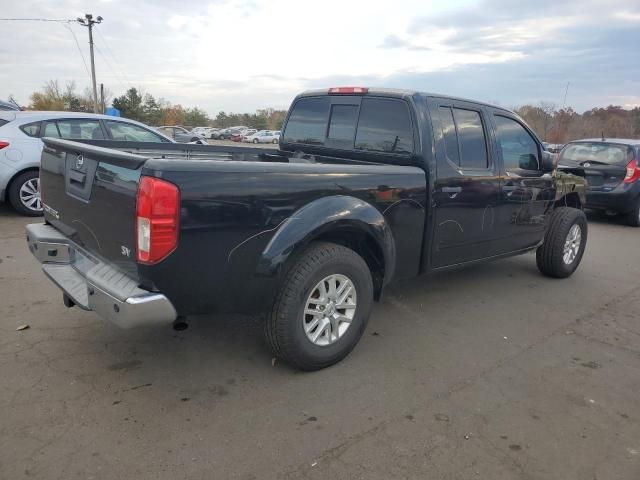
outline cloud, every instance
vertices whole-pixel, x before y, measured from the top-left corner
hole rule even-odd
[[[79,0],[59,0],[54,4],[36,0],[23,0],[4,6],[3,17],[75,18],[89,11],[106,19],[96,29],[96,66],[98,79],[119,96],[131,85],[175,103],[203,108],[213,115],[219,110],[246,111],[271,106],[285,109],[295,94],[307,88],[354,84],[435,91],[511,105],[548,100],[561,102],[567,82],[571,82],[568,102],[580,110],[609,103],[640,104],[640,64],[637,60],[637,40],[640,29],[640,3],[636,0],[539,0],[535,2],[514,2],[510,0],[451,0],[435,4],[421,0],[399,0],[392,9],[384,2],[329,0],[315,3],[296,0],[188,0],[178,3],[168,0],[113,0],[96,3]],[[72,30],[88,63],[87,30],[76,24],[0,23],[3,39],[0,43],[0,99],[14,93],[22,103],[47,80],[75,81],[81,90],[90,82],[71,31]]]

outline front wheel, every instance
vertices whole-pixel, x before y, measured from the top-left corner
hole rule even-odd
[[[537,266],[544,275],[557,278],[566,278],[573,274],[580,263],[585,249],[587,238],[587,220],[583,211],[567,207],[560,207],[553,211],[543,243],[536,251]]]
[[[321,369],[336,363],[348,355],[358,342],[367,324],[373,301],[373,285],[370,271],[365,261],[351,249],[333,243],[315,242],[303,252],[288,272],[276,298],[270,315],[265,324],[266,338],[275,356],[297,368],[308,371]]]
[[[256,144],[260,143],[259,142],[259,140],[257,139],[253,139],[253,143]]]
[[[273,144],[277,144],[279,143],[277,139],[273,139],[272,142]]]

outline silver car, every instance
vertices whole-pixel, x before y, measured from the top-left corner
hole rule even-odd
[[[158,127],[158,130],[171,138],[176,142],[181,143],[185,143],[208,144],[203,134],[191,132],[185,128],[177,125],[172,126],[164,126]]]
[[[35,216],[43,214],[39,190],[39,165],[43,144],[40,139],[44,136],[71,139],[83,139],[149,142],[165,142],[174,143],[172,139],[139,122],[122,118],[88,113],[35,111],[0,111],[0,202],[8,201],[16,211],[24,215]]]

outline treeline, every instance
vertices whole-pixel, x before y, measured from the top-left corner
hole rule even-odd
[[[206,112],[198,107],[186,108],[179,104],[174,104],[162,98],[156,99],[151,93],[144,93],[136,88],[129,88],[125,94],[112,99],[113,95],[109,90],[105,90],[104,106],[112,106],[121,111],[121,116],[139,121],[152,126],[170,125],[228,127],[242,125],[260,129],[280,130],[287,111],[270,108],[258,110],[254,113],[228,113],[221,111],[212,119]],[[77,93],[75,82],[69,82],[62,88],[56,79],[46,82],[41,91],[33,93],[30,97],[29,109],[35,110],[58,111],[93,112],[94,108],[92,94],[89,88],[85,89],[84,93]]]
[[[569,141],[584,138],[599,138],[603,136],[607,138],[640,138],[640,107],[629,109],[611,105],[605,108],[594,108],[581,114],[574,111],[571,107],[558,109],[553,103],[541,102],[537,106],[525,105],[514,109],[543,140],[552,143],[565,143]]]

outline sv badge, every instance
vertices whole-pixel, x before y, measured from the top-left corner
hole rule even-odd
[[[123,256],[130,257],[130,250],[129,248],[125,246],[121,246],[121,253]]]

